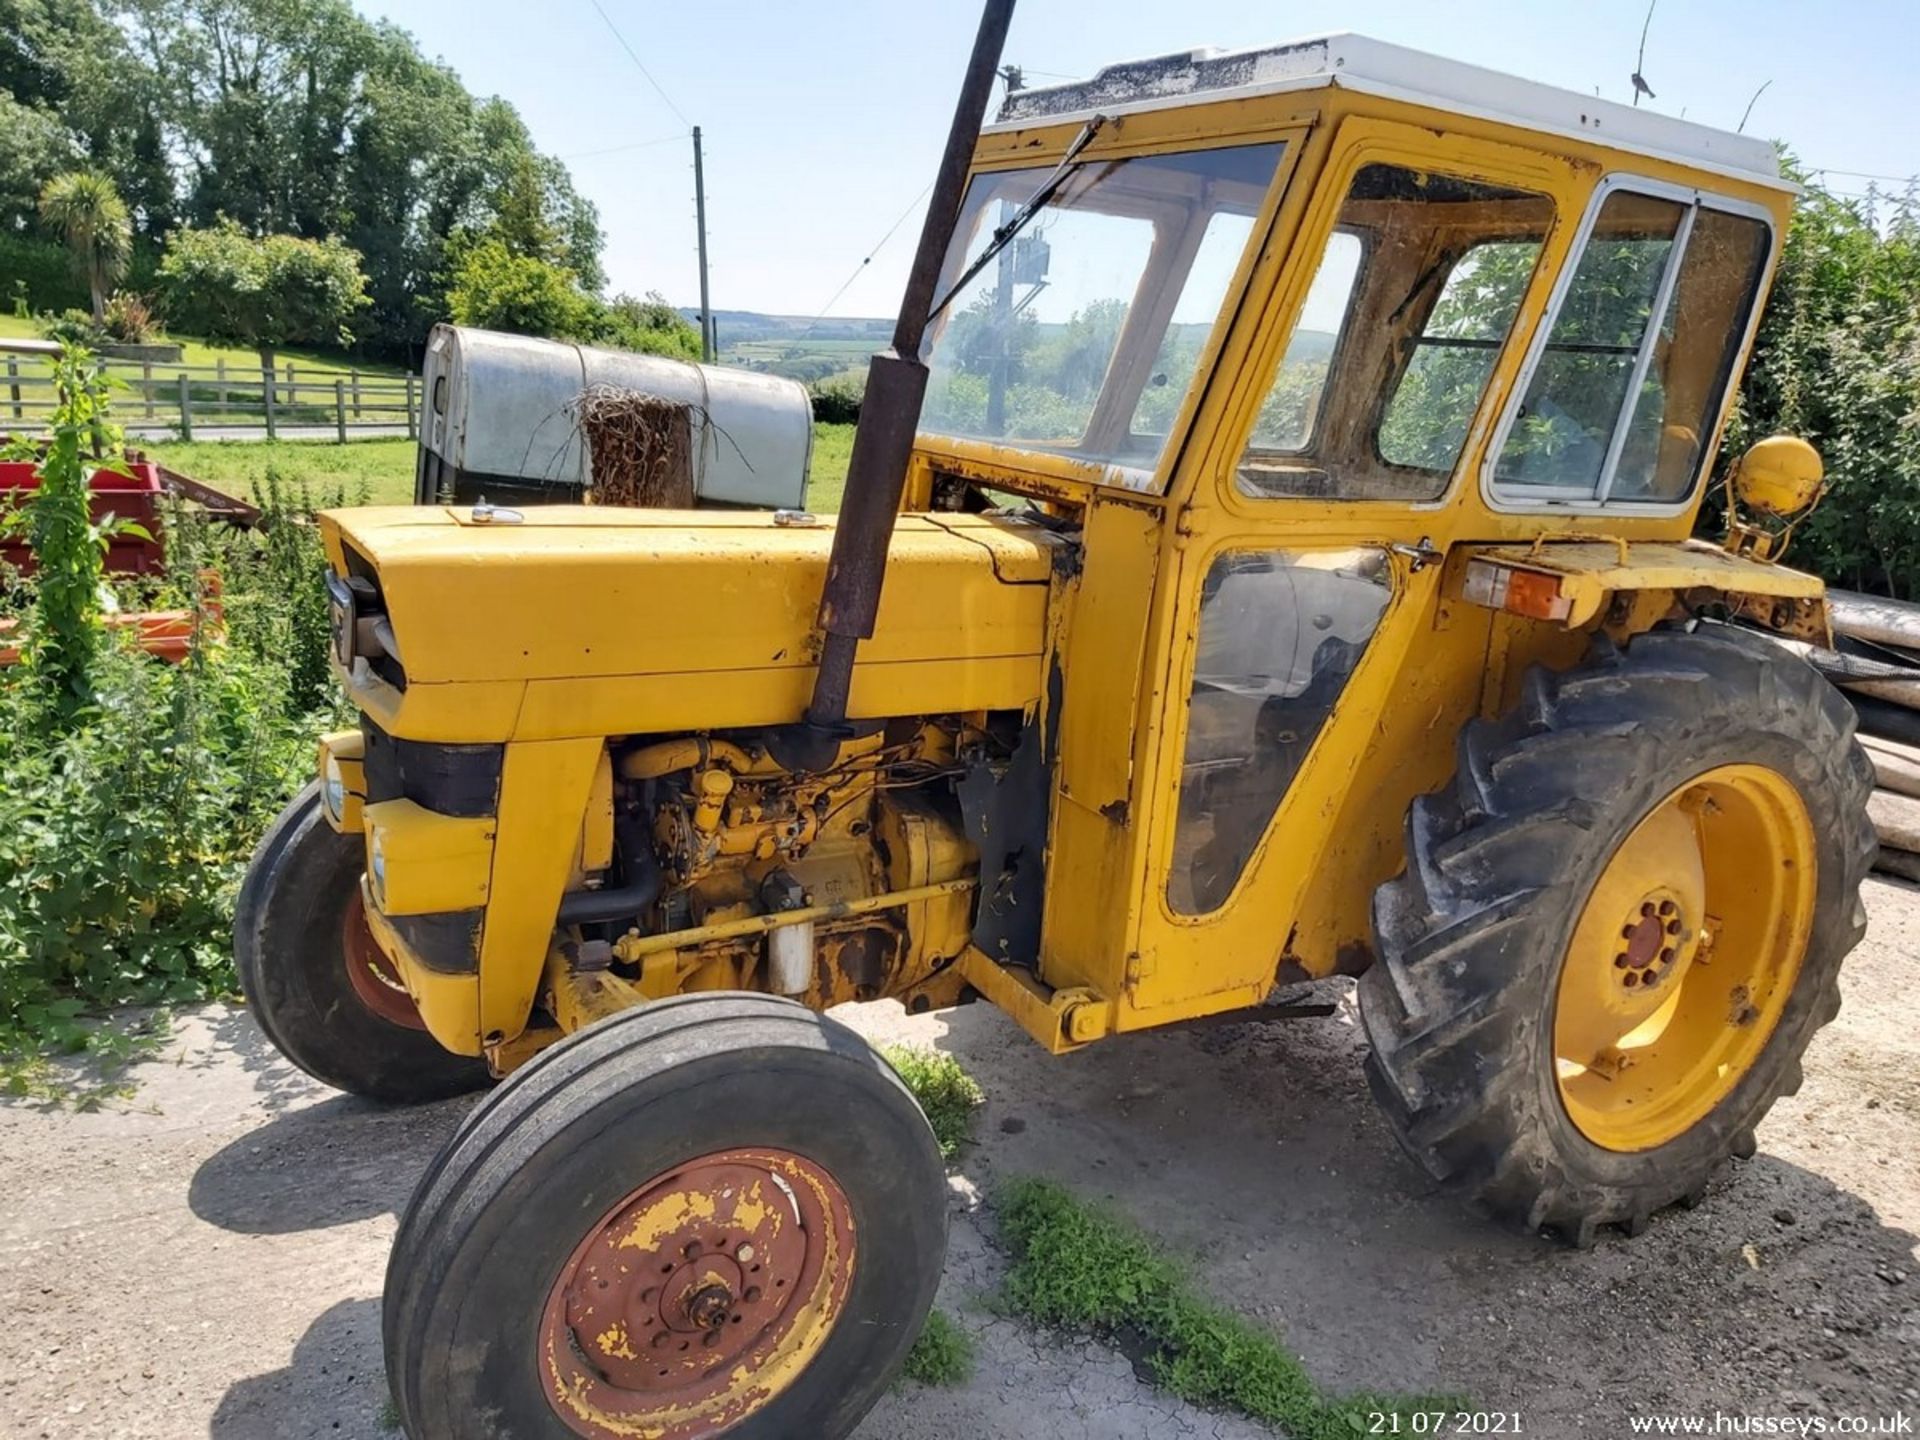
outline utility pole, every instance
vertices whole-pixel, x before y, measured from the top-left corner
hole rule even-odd
[[[707,364],[714,361],[714,325],[710,308],[706,217],[701,128],[696,125],[692,130],[697,219],[702,358]]]

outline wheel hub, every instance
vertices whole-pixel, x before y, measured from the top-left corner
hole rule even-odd
[[[788,1151],[735,1150],[698,1159],[637,1189],[583,1239],[554,1285],[542,1322],[541,1357],[555,1411],[576,1433],[592,1440],[695,1440],[719,1434],[762,1407],[804,1369],[828,1337],[850,1288],[854,1249],[853,1221],[843,1191],[822,1168]]]
[[[1620,986],[1626,990],[1654,987],[1667,978],[1692,947],[1683,899],[1664,887],[1644,896],[1630,912],[1621,929],[1621,946],[1614,960]]]
[[[364,900],[356,887],[343,917],[341,943],[342,959],[354,994],[367,1009],[392,1024],[417,1031],[425,1030],[418,1008],[392,964],[375,939],[365,913]]]

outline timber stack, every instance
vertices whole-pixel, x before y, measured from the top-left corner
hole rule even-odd
[[[1869,808],[1881,842],[1876,869],[1920,884],[1920,605],[1840,590],[1828,590],[1828,613],[1835,639],[1833,649],[1788,642],[1844,693],[1859,715],[1858,739],[1874,769],[1877,787]]]

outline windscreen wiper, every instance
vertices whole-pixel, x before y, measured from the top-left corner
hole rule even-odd
[[[1069,146],[1054,170],[1017,212],[996,230],[990,243],[929,312],[929,322],[938,317],[959,292],[1011,243],[1049,202],[1079,166],[1076,159],[1105,123],[1105,116],[1096,114],[1085,125]]]

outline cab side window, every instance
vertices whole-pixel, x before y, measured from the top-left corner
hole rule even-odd
[[[1534,271],[1554,213],[1551,200],[1540,195],[1399,165],[1372,164],[1356,173],[1236,473],[1239,489],[1250,496],[1420,501],[1435,498],[1446,489]]]
[[[1606,193],[1516,410],[1500,439],[1492,476],[1496,494],[1510,500],[1592,505],[1607,502],[1676,503],[1689,496],[1715,428],[1769,256],[1773,236],[1765,220],[1716,208],[1698,197],[1675,198],[1619,188]]]

